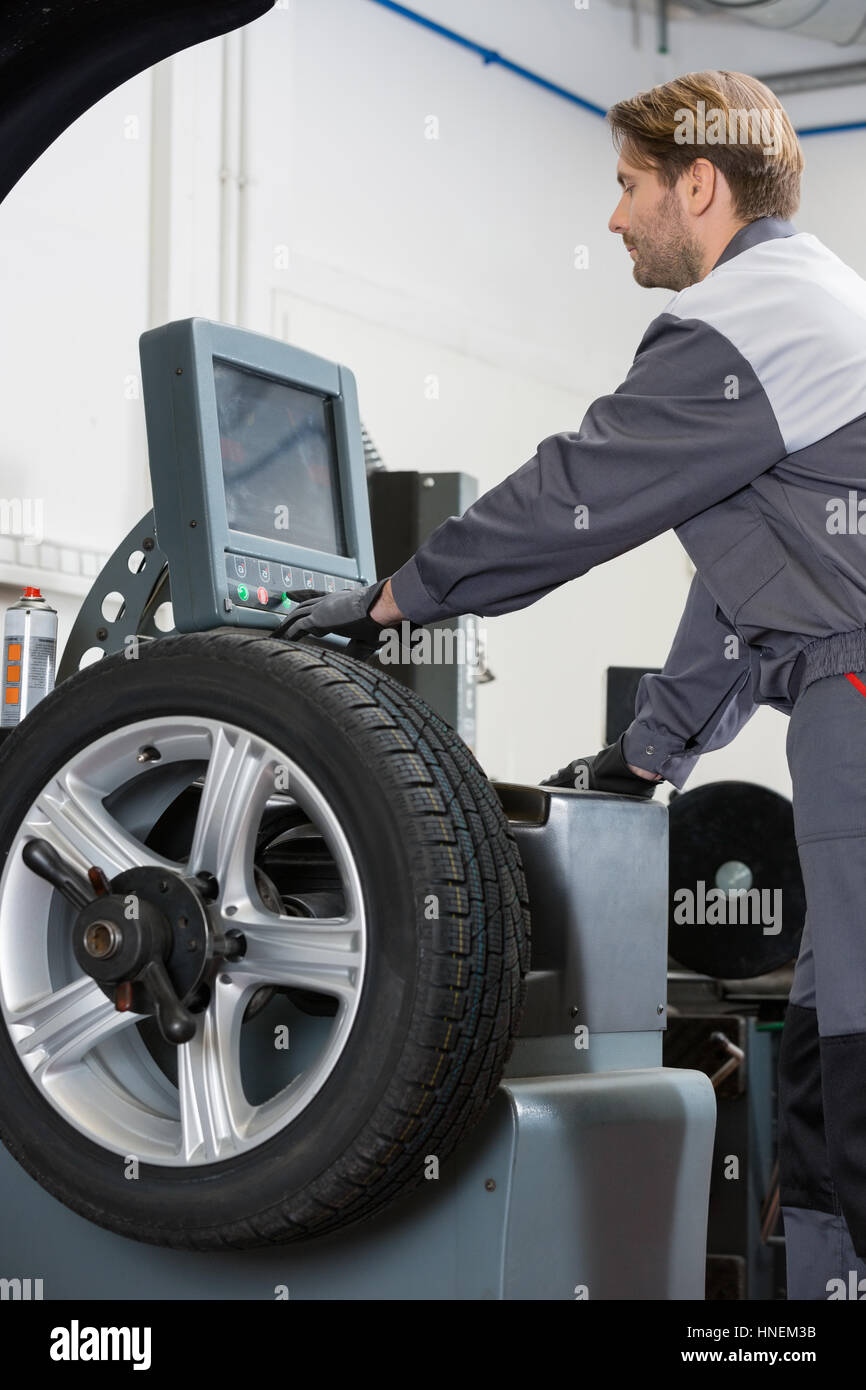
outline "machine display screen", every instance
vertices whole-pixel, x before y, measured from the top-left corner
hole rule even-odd
[[[341,556],[348,555],[341,503],[336,444],[329,398],[214,358],[214,373],[228,528],[270,540],[277,540]]]

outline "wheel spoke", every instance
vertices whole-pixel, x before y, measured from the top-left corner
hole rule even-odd
[[[56,777],[38,798],[22,829],[24,838],[37,837],[45,839],[63,856],[85,869],[98,864],[110,879],[128,869],[144,865],[163,867],[169,870],[177,867],[147,847],[126,830],[105,808],[101,793],[67,769]]]
[[[233,920],[246,938],[246,954],[239,960],[230,963],[231,975],[251,983],[287,985],[335,996],[348,1003],[356,996],[363,964],[362,922],[356,918],[301,918],[251,912],[241,921]]]
[[[33,1076],[39,1074],[42,1081],[47,1082],[52,1074],[81,1062],[87,1053],[139,1019],[140,1015],[130,1012],[118,1012],[111,1001],[94,981],[85,976],[44,997],[36,1003],[11,1015],[8,1021],[22,1061]]]
[[[254,1112],[244,1098],[240,1076],[239,1039],[245,991],[232,984],[221,983],[216,986],[214,999],[206,1013],[201,1016],[195,1037],[178,1050],[178,1082],[180,1099],[181,1153],[186,1162],[212,1162],[243,1150],[246,1127]]]
[[[222,900],[238,904],[255,901],[252,868],[256,834],[267,794],[273,791],[274,755],[248,734],[240,732],[232,739],[220,728],[214,736],[189,856],[189,869],[193,874],[205,871],[214,875],[219,883]]]

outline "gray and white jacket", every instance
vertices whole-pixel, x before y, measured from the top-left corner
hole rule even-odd
[[[448,518],[392,577],[393,597],[404,615],[420,624],[459,614],[499,615],[526,607],[564,583],[672,528],[697,567],[683,615],[662,673],[643,677],[624,747],[628,760],[682,787],[699,754],[727,743],[761,703],[789,712],[805,680],[866,667],[866,282],[815,237],[782,220],[763,217],[738,230],[707,277],[674,295],[644,334],[624,383],[591,404],[578,430],[545,437],[532,459],[476,501],[462,517]]]

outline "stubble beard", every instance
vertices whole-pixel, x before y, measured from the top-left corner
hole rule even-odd
[[[643,228],[633,243],[637,249],[632,276],[640,286],[648,288],[659,287],[679,291],[701,279],[703,270],[703,251],[697,239],[690,235],[679,203],[672,190],[667,192],[658,207],[650,224]]]

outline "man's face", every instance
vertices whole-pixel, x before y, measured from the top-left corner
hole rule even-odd
[[[698,238],[690,228],[680,193],[681,184],[686,175],[671,189],[665,186],[654,169],[640,169],[620,157],[617,163],[617,181],[623,190],[621,198],[608,224],[611,231],[622,237],[632,259],[634,280],[643,287],[661,287],[678,291],[702,278],[704,253]]]

